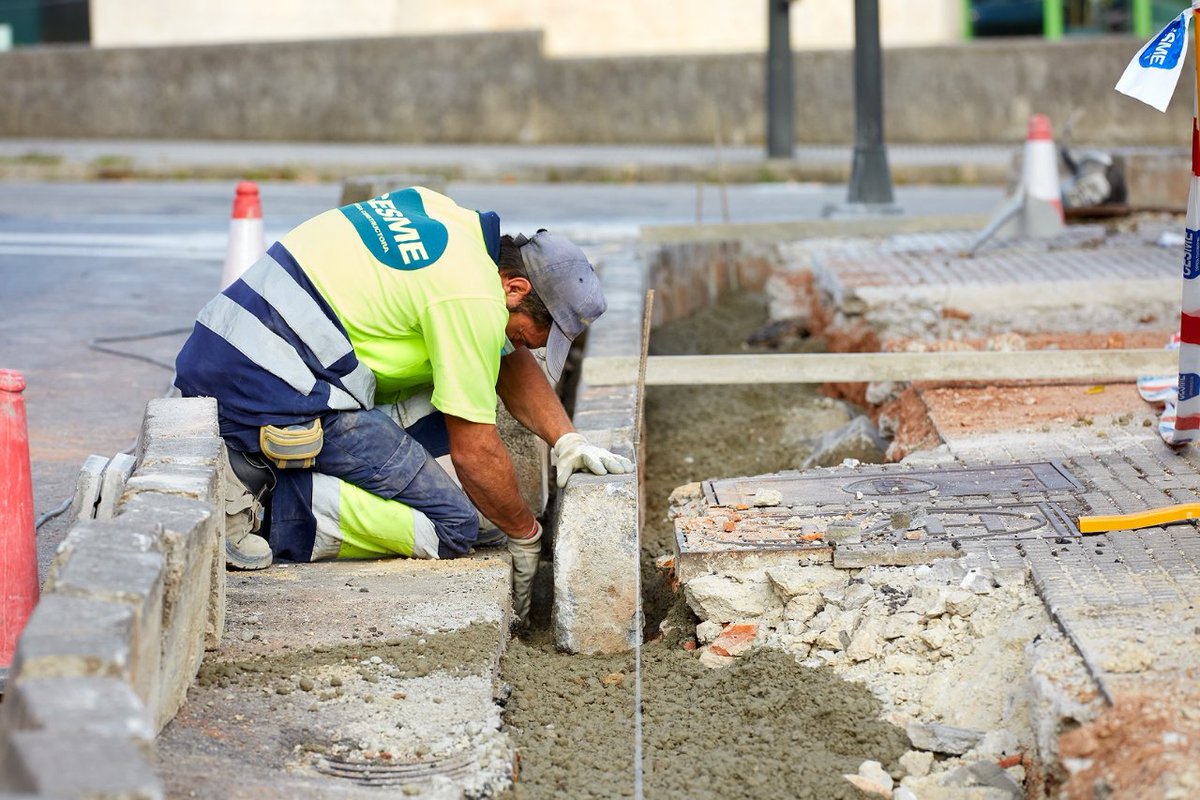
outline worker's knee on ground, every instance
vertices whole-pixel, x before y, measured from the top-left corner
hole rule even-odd
[[[317,471],[339,477],[366,490],[384,497],[393,497],[422,470],[429,459],[424,448],[378,408],[362,411],[337,413],[324,418],[324,446],[316,461]]]
[[[467,554],[478,537],[480,528],[479,514],[464,494],[460,505],[439,509],[441,513],[435,514],[422,508],[433,524],[439,540],[439,558],[448,558]]]

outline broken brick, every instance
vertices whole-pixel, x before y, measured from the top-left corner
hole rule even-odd
[[[710,646],[710,650],[717,655],[728,656],[738,656],[743,654],[751,648],[758,632],[758,625],[750,623],[733,623],[726,626]]]

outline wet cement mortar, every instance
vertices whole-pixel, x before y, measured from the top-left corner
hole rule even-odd
[[[866,687],[843,680],[827,667],[804,667],[790,654],[760,649],[723,670],[710,669],[682,645],[692,635],[696,619],[654,565],[655,558],[671,551],[672,526],[667,519],[668,497],[675,486],[710,477],[759,474],[798,467],[810,451],[813,438],[846,422],[854,411],[808,387],[793,385],[650,388],[646,397],[646,522],[643,534],[643,582],[648,634],[667,631],[642,648],[644,796],[658,798],[853,798],[866,796],[842,777],[872,759],[894,774],[909,742],[901,729],[880,720],[881,704]],[[519,758],[519,778],[508,797],[610,798],[634,795],[634,658],[571,656],[555,652],[545,607],[536,608],[532,629],[511,643],[502,662],[502,679],[515,688],[503,715]],[[767,320],[764,300],[742,293],[694,316],[661,326],[651,338],[652,354],[730,353],[752,350],[745,343]],[[779,350],[817,350],[821,344],[792,336],[776,342]]]
[[[198,754],[217,758],[222,770],[239,763],[251,752],[264,763],[283,764],[292,780],[310,780],[333,764],[394,766],[426,765],[436,772],[421,789],[427,797],[493,796],[511,773],[511,748],[501,730],[500,709],[493,704],[492,665],[496,650],[494,626],[474,623],[461,630],[392,640],[373,628],[347,635],[348,643],[266,653],[247,650],[235,657],[205,660],[186,705],[172,724],[174,732],[158,753],[169,764],[176,751],[191,760]],[[168,783],[174,795],[197,796],[197,774],[176,775],[168,770]],[[205,784],[200,796],[215,797],[238,786],[237,780],[223,774],[215,785]],[[214,706],[227,712],[216,735],[209,720]],[[492,719],[479,717],[479,708],[493,708]],[[295,791],[320,793],[316,783]],[[242,638],[250,649],[257,637]],[[426,713],[433,706],[441,713]]]

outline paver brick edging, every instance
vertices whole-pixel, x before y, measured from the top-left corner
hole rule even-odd
[[[154,737],[182,705],[206,649],[217,646],[224,623],[224,490],[220,472],[226,454],[218,432],[215,400],[166,398],[148,403],[134,468],[111,521],[88,520],[77,523],[69,532],[51,566],[39,602],[18,643],[4,704],[0,705],[0,792],[18,792],[41,797],[161,798],[164,790],[152,766]]]

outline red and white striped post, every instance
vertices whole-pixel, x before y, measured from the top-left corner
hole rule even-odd
[[[1181,306],[1178,389],[1173,430],[1159,429],[1170,444],[1180,445],[1196,440],[1200,433],[1200,64],[1197,64],[1192,131],[1192,173],[1185,224],[1185,244]],[[1200,13],[1197,2],[1192,2],[1193,23],[1198,22],[1196,15]],[[1200,43],[1196,43],[1196,50],[1200,55]]]

